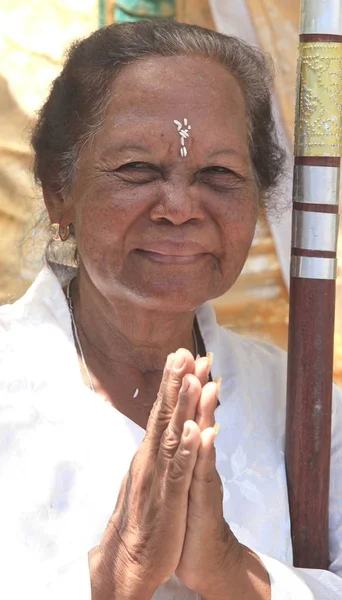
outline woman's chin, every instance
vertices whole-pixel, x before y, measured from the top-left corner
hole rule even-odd
[[[131,301],[142,308],[155,311],[172,313],[177,312],[185,312],[192,311],[217,295],[203,289],[200,290],[192,289],[188,286],[183,286],[182,289],[170,287],[166,289],[145,289],[130,291],[129,295]]]
[[[108,278],[104,280],[102,288],[110,302],[114,304],[117,302],[143,309],[154,311],[171,313],[192,311],[204,303],[220,295],[226,291],[227,287],[223,281],[220,273],[216,273],[214,277],[207,276],[199,277],[197,273],[187,274],[187,277],[183,277],[178,273],[174,273],[172,277],[147,277],[142,272],[138,278],[136,271],[133,276],[131,272],[124,277]]]

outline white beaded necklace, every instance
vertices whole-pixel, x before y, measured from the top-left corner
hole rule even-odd
[[[70,293],[70,287],[73,280],[68,283],[67,289],[66,296],[70,314],[72,325],[73,333],[80,353],[82,364],[88,380],[90,389],[94,392],[96,392],[89,370],[86,363],[82,346],[80,340],[78,330],[75,319],[74,315],[74,311],[72,299]],[[195,329],[193,326],[192,334],[195,352],[194,354],[195,358],[198,356],[198,344]],[[136,398],[139,394],[139,388],[136,388],[132,398]]]

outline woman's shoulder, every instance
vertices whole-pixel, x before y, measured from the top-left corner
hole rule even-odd
[[[214,376],[223,376],[223,401],[231,399],[231,394],[244,395],[245,400],[250,399],[251,405],[259,409],[261,405],[269,406],[270,414],[280,409],[284,417],[286,404],[287,364],[287,352],[271,343],[250,338],[240,335],[218,324],[216,320],[215,313],[211,308],[206,316],[209,321],[212,332],[210,339],[215,341],[211,347],[216,355],[216,368]],[[342,418],[342,390],[334,384],[333,389],[332,418],[333,428],[333,438],[336,438],[336,429],[341,430]]]
[[[263,381],[267,379],[268,383],[275,381],[279,386],[282,382],[285,386],[287,359],[287,355],[284,350],[266,341],[262,341],[240,335],[218,324],[213,307],[207,304],[200,308],[198,318],[200,327],[207,350],[212,351],[214,355],[215,376],[235,377],[245,380]]]
[[[49,364],[54,362],[57,352],[63,351],[70,335],[70,318],[66,301],[59,281],[49,267],[44,267],[28,290],[22,297],[12,304],[0,306],[0,389],[13,389],[25,387],[27,381],[41,381],[44,375],[49,369]]]
[[[232,331],[222,326],[218,325],[222,341],[234,348],[234,352],[240,354],[241,356],[248,357],[248,361],[255,359],[259,364],[260,360],[266,368],[272,368],[277,365],[283,368],[287,361],[287,354],[285,350],[266,340],[263,341],[258,339],[245,336]]]
[[[14,331],[18,332],[27,329],[34,328],[50,320],[58,320],[59,316],[66,312],[66,303],[60,281],[50,267],[46,265],[39,273],[34,281],[23,296],[13,303],[0,306],[0,332],[4,336],[5,332],[10,333]]]

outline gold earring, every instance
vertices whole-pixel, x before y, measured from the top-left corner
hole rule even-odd
[[[69,237],[70,233],[70,229],[69,225],[63,226],[57,223],[53,223],[52,225],[51,223],[51,231],[53,235],[53,239],[56,241],[60,241],[65,242]]]

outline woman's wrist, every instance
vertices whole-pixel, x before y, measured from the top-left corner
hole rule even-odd
[[[239,559],[236,568],[226,569],[222,569],[222,579],[212,586],[212,593],[210,592],[205,596],[206,600],[242,600],[246,598],[250,600],[271,600],[271,587],[268,573],[257,554],[250,549],[240,543]]]
[[[268,572],[257,554],[255,553],[248,547],[241,545],[241,558],[240,569],[238,573],[238,588],[241,594],[234,597],[237,599],[240,598],[250,598],[250,600],[271,600],[271,589],[270,580]]]
[[[106,560],[100,547],[96,547],[89,552],[89,566],[91,585],[91,596],[92,600],[150,600],[154,592],[148,592],[146,583],[143,579],[136,576],[131,568],[126,565],[121,564],[118,551],[115,562],[110,560],[111,564]]]
[[[91,587],[91,600],[115,600],[115,592],[113,588],[112,574],[106,567],[103,560],[102,554],[99,547],[95,547],[90,551],[88,556]]]

